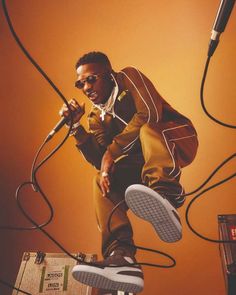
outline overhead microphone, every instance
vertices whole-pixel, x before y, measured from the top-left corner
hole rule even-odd
[[[213,27],[210,40],[208,52],[208,57],[211,57],[213,54],[219,42],[220,35],[223,31],[224,32],[226,25],[229,19],[231,13],[233,9],[235,2],[235,0],[221,0],[220,6],[217,13],[215,21]]]

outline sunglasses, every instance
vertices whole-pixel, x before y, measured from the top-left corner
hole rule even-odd
[[[79,88],[77,89],[82,89],[84,87],[85,83],[88,83],[92,85],[93,84],[98,80],[99,76],[101,76],[107,73],[102,73],[100,74],[94,74],[90,75],[84,79],[81,80],[77,80],[75,83],[75,87]]]

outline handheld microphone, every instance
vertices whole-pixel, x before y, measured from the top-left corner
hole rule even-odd
[[[208,51],[208,57],[211,57],[213,54],[219,42],[219,38],[221,33],[224,32],[225,28],[233,8],[235,3],[235,0],[221,0],[220,6],[218,10],[211,34],[211,38]]]
[[[57,132],[67,123],[68,119],[69,118],[62,117],[60,120],[51,131],[48,135],[46,139],[46,142],[50,140],[54,135]]]

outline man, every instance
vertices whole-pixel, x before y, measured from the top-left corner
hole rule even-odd
[[[174,242],[182,238],[181,224],[176,208],[182,206],[185,199],[183,195],[184,191],[179,182],[181,172],[181,168],[191,163],[195,157],[198,144],[196,132],[190,120],[175,110],[162,98],[148,78],[135,68],[128,67],[119,72],[114,72],[106,55],[100,52],[90,52],[79,59],[76,65],[77,75],[76,87],[82,90],[92,103],[92,109],[88,117],[89,129],[88,133],[80,123],[80,119],[85,114],[84,105],[78,104],[74,99],[69,102],[73,115],[73,127],[71,133],[74,137],[78,148],[87,160],[99,170],[94,181],[94,198],[95,208],[98,225],[102,235],[102,252],[104,260],[91,265],[78,264],[72,271],[74,277],[81,282],[98,288],[119,290],[136,293],[141,292],[143,288],[143,275],[141,267],[135,263],[135,251],[132,228],[127,216],[127,209],[130,208],[135,214],[151,223],[162,240],[168,242]],[[112,208],[125,197],[125,202],[114,213],[111,223],[111,231],[106,227]],[[68,117],[68,108],[64,105],[60,112],[62,116]]]

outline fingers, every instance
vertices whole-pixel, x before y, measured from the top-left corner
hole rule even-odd
[[[82,103],[81,105],[74,99],[72,99],[68,101],[69,106],[73,116],[73,121],[79,121],[81,117],[82,117],[85,112],[85,103]],[[68,117],[70,113],[66,104],[63,104],[62,108],[60,109],[59,114],[62,117]]]
[[[69,107],[70,105],[70,109],[72,112],[75,111],[78,107],[79,109],[79,105],[75,99],[72,99],[68,101]],[[67,105],[64,103],[62,107],[59,112],[60,115],[63,116],[68,116],[68,112],[69,113]]]
[[[82,108],[80,104],[74,99],[71,99],[69,102],[69,104],[72,110],[82,110]]]
[[[100,184],[103,196],[106,197],[107,197],[110,191],[110,181],[109,174],[104,172],[102,172],[100,182]]]
[[[107,196],[110,190],[110,181],[113,169],[114,163],[112,156],[108,150],[104,153],[101,163],[101,178],[100,183],[103,194],[103,196]]]

